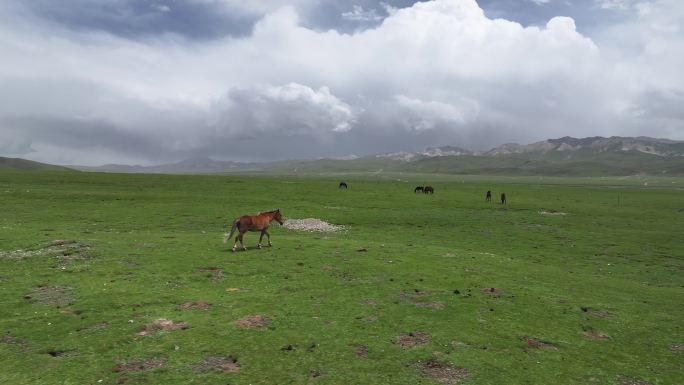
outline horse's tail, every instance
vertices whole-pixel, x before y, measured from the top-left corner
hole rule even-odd
[[[237,230],[239,222],[240,221],[238,217],[233,223],[230,233],[226,233],[225,232],[223,241],[224,245],[228,240],[231,239],[236,230]]]

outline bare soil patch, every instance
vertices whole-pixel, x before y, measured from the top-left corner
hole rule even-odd
[[[403,348],[411,348],[417,346],[427,345],[431,342],[431,338],[429,334],[422,332],[416,331],[418,332],[401,333],[397,338],[396,343]]]
[[[364,345],[358,345],[354,346],[354,351],[357,357],[366,357],[368,353],[369,349]]]
[[[201,362],[192,366],[193,370],[198,373],[203,372],[215,371],[227,373],[231,373],[240,372],[241,366],[238,362],[237,358],[229,356],[227,357],[207,357]]]
[[[331,271],[330,276],[336,278],[341,279],[347,281],[352,281],[354,278],[352,274],[348,272],[336,269]]]
[[[196,271],[202,273],[206,273],[207,277],[211,280],[209,281],[215,282],[223,278],[224,276],[224,269],[215,267],[201,267],[196,269]]]
[[[503,290],[499,288],[491,287],[487,287],[489,288],[483,288],[482,291],[484,293],[496,296],[499,296],[503,294]]]
[[[647,381],[631,377],[620,377],[618,381],[619,385],[653,385],[652,383]]]
[[[583,334],[587,337],[588,337],[595,340],[606,340],[610,339],[610,336],[605,333],[601,331],[595,330],[585,330]]]
[[[343,226],[331,224],[317,218],[306,218],[304,219],[289,219],[284,221],[283,226],[288,229],[298,231],[325,232],[337,232],[345,229],[345,227]]]
[[[14,337],[8,334],[0,338],[0,343],[8,344],[21,345],[25,345],[26,341],[22,339]]]
[[[24,296],[25,299],[45,305],[69,305],[74,303],[74,290],[72,287],[64,285],[60,286],[46,286],[42,285],[36,287],[30,292]]]
[[[137,359],[126,362],[121,363],[116,366],[113,370],[115,372],[135,372],[148,370],[153,369],[160,368],[164,366],[166,361],[162,358],[156,358],[152,359]]]
[[[589,314],[590,315],[602,318],[610,318],[614,315],[613,314],[606,310],[601,310],[588,307],[581,307],[580,309],[585,313]]]
[[[144,329],[136,335],[140,336],[147,336],[155,333],[159,331],[163,331],[184,330],[189,328],[189,324],[182,322],[176,322],[165,318],[161,318],[156,320],[149,324],[145,325]]]
[[[443,384],[450,385],[454,385],[458,384],[470,375],[469,369],[457,367],[447,363],[442,363],[435,360],[430,360],[423,363],[418,364],[419,369],[423,375]]]
[[[45,257],[54,257],[62,261],[69,261],[79,259],[85,259],[89,258],[88,252],[92,246],[73,240],[56,240],[51,242],[43,247],[32,249],[23,249],[8,251],[0,251],[0,258],[21,259],[44,256]]]
[[[540,209],[539,214],[543,215],[556,216],[563,216],[567,215],[567,213],[554,210],[550,209],[552,210],[541,210]]]
[[[559,350],[558,349],[558,347],[554,344],[550,342],[537,339],[538,338],[528,337],[523,337],[522,339],[526,344],[526,348],[541,349]]]
[[[233,322],[236,325],[243,328],[255,328],[259,329],[261,328],[265,328],[269,325],[273,318],[263,315],[249,315]]]
[[[182,303],[184,304],[179,305],[180,309],[183,310],[188,310],[192,309],[199,310],[209,310],[213,305],[210,303],[206,301],[200,300],[201,301]]]

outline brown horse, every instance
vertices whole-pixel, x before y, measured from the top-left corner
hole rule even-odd
[[[507,203],[507,197],[505,192],[502,192],[501,195],[501,203],[502,205]]]
[[[491,190],[488,190],[486,193],[486,202],[491,202],[492,197]]]
[[[427,194],[434,194],[434,188],[431,186],[425,186],[423,190],[424,193]]]
[[[236,230],[240,232],[235,238],[235,242],[232,251],[236,251],[238,240],[244,250],[248,249],[244,246],[243,239],[244,234],[248,231],[256,232],[260,230],[261,234],[257,248],[261,248],[261,244],[264,234],[268,236],[268,245],[272,246],[270,239],[270,235],[267,231],[271,221],[275,220],[282,225],[283,223],[282,215],[278,209],[266,212],[263,212],[253,216],[242,216],[234,221],[230,233],[224,237],[223,243],[227,243],[228,239],[231,239]]]

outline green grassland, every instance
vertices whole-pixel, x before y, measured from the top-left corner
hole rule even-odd
[[[439,384],[428,367],[451,364],[452,370],[442,370],[442,384],[458,383],[449,373],[460,372],[460,384],[683,384],[684,378],[684,202],[680,179],[661,178],[644,187],[642,179],[449,177],[414,174],[344,174],[349,190],[338,190],[339,174],[315,178],[280,175],[191,176],[0,171],[0,384]],[[272,248],[255,249],[258,233],[245,235],[249,251],[232,253],[221,241],[228,223],[238,215],[280,208],[286,218],[318,218],[347,227],[339,233],[305,233],[272,226]],[[240,366],[239,372],[227,373],[197,365],[209,357],[233,357]],[[137,335],[149,323],[160,318],[186,323],[189,328]],[[233,322],[251,314],[271,317],[267,328],[242,328]],[[399,335],[413,331],[430,336],[415,347],[401,346]],[[483,202],[485,190],[508,193],[509,205]],[[433,196],[412,193],[414,186],[428,180],[436,189]],[[210,309],[183,309],[182,303],[207,301]],[[148,368],[135,368],[135,362],[154,359]]]

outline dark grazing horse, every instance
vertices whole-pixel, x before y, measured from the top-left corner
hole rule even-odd
[[[244,246],[243,239],[244,234],[248,231],[256,232],[260,230],[261,234],[257,247],[261,249],[261,244],[264,234],[268,236],[268,245],[272,246],[270,239],[270,235],[267,231],[271,221],[275,220],[282,225],[283,223],[282,215],[278,209],[266,212],[263,212],[253,216],[242,216],[234,221],[231,229],[230,234],[226,234],[223,241],[224,244],[231,238],[236,231],[240,232],[235,238],[235,242],[232,251],[236,251],[238,240],[244,250],[248,249]]]
[[[424,193],[427,194],[434,194],[434,188],[431,186],[425,186],[423,190]]]
[[[501,195],[501,203],[502,205],[507,203],[507,197],[505,192],[502,192]]]
[[[424,192],[424,187],[422,186],[417,186],[416,188],[415,186],[414,193],[420,192]]]
[[[492,197],[491,190],[488,190],[486,193],[486,202],[491,202]]]
[[[343,188],[347,189],[348,187],[346,183],[347,182],[340,182],[339,185],[338,189],[339,188]]]

